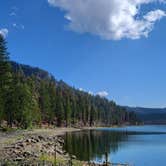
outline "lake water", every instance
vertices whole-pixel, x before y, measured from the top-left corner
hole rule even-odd
[[[110,161],[114,163],[128,163],[134,166],[162,166],[166,165],[166,126],[140,126],[136,127],[130,126],[132,127],[114,128],[104,128],[93,130],[88,130],[77,132],[70,133],[66,133],[65,138],[65,145],[64,147],[66,151],[75,156],[79,159],[85,161],[89,161],[102,162],[105,158],[105,153],[107,152]]]

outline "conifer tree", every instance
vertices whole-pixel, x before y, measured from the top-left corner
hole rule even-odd
[[[50,101],[50,108],[49,115],[48,115],[50,123],[55,123],[54,120],[55,120],[56,108],[56,86],[54,81],[52,79],[49,84],[49,88],[48,92],[49,92],[50,99],[49,103]]]
[[[68,98],[67,100],[65,113],[66,117],[65,116],[66,122],[66,126],[69,126],[71,121],[71,108],[70,101]]]
[[[10,65],[9,62],[9,58],[6,45],[6,42],[3,36],[1,34],[0,37],[0,94],[0,119],[3,115],[5,116],[6,114],[6,118],[7,120],[9,125],[11,125],[11,119],[12,117],[10,115],[9,104],[7,100],[10,95],[10,86],[12,78]]]
[[[39,92],[40,94],[39,103],[42,115],[42,120],[47,121],[49,120],[49,116],[51,111],[51,105],[50,100],[49,89],[48,82],[46,80],[42,80],[41,83]]]

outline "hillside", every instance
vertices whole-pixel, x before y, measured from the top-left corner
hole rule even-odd
[[[27,128],[34,126],[48,125],[61,126],[105,126],[118,125],[126,123],[135,123],[137,120],[136,115],[132,112],[128,112],[123,108],[119,106],[113,101],[109,101],[108,99],[98,96],[92,95],[86,92],[78,90],[70,86],[62,81],[58,81],[48,72],[36,67],[32,67],[27,65],[19,64],[15,62],[10,61],[7,50],[6,42],[4,38],[0,34],[0,103],[0,126],[5,125],[18,127]]]
[[[144,123],[149,124],[166,124],[166,108],[151,108],[135,107],[125,107],[129,112],[133,111],[137,114],[138,118],[144,122]]]
[[[42,99],[40,109],[41,107],[41,114],[45,112],[52,110],[47,110],[50,105],[44,107],[46,100],[50,100],[55,97],[53,105],[54,105],[54,113],[50,115],[56,116],[56,110],[59,115],[61,119],[57,119],[50,116],[52,123],[62,126],[71,125],[87,126],[96,125],[105,125],[107,126],[115,124],[129,123],[133,123],[137,120],[135,114],[129,113],[124,109],[116,104],[114,101],[110,101],[105,98],[99,96],[95,96],[91,95],[87,92],[81,91],[70,86],[61,80],[57,81],[51,74],[46,71],[39,68],[33,67],[27,65],[19,64],[15,62],[10,62],[12,67],[12,71],[16,74],[19,72],[21,72],[24,78],[31,78],[35,79],[38,83],[36,89],[40,89],[37,93],[41,94],[40,86],[44,86],[44,90],[46,94],[43,94],[43,96],[40,96],[39,101]],[[55,91],[54,94],[49,94],[49,88]],[[45,116],[44,120],[49,121]],[[49,95],[53,95],[50,99]]]
[[[50,79],[52,77],[51,74],[46,71],[41,69],[37,67],[34,67],[27,65],[20,64],[13,61],[10,61],[10,63],[12,67],[12,69],[15,73],[21,70],[22,70],[25,76],[33,76],[33,75],[38,78],[43,79]]]

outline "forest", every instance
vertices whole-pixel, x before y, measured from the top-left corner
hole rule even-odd
[[[126,111],[126,109],[116,104],[115,102],[99,96],[97,95],[92,95],[86,92],[82,91],[70,86],[61,80],[59,81],[56,80],[53,75],[44,70],[26,65],[19,64],[10,60],[9,55],[7,48],[7,44],[4,38],[0,34],[0,126],[6,125],[10,127],[29,128],[37,126],[47,125],[51,125],[63,127],[74,126],[105,126],[118,125],[126,123],[129,124],[133,124],[137,122],[137,118],[135,113]]]

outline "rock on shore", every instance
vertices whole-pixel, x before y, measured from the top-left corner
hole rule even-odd
[[[31,160],[35,160],[39,158],[42,154],[55,155],[55,151],[57,156],[67,157],[66,153],[67,152],[63,151],[63,143],[64,143],[63,139],[59,136],[52,136],[32,135],[34,136],[25,137],[18,141],[16,141],[16,142],[4,147],[3,152],[3,157],[1,157],[1,160],[15,161],[26,160],[30,159]]]

